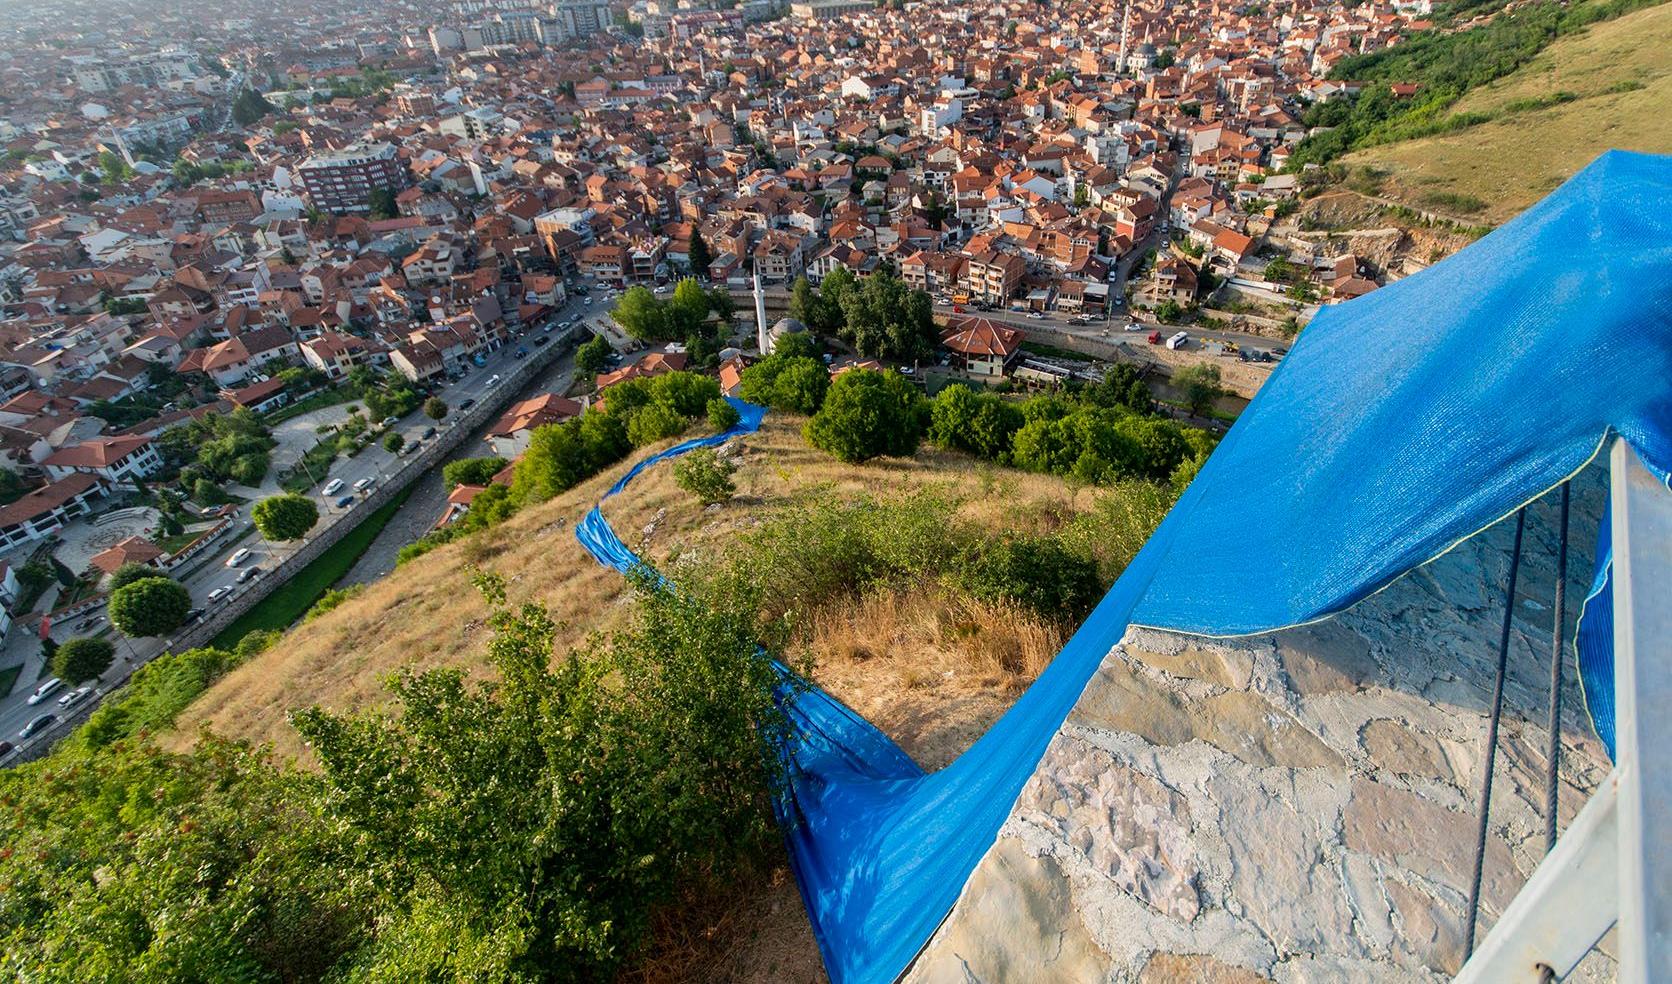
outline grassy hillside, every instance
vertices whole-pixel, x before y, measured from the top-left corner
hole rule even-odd
[[[469,583],[471,564],[504,575],[513,601],[539,600],[561,621],[560,652],[592,631],[611,629],[627,589],[621,577],[597,565],[575,540],[572,526],[627,467],[624,462],[545,504],[525,510],[506,523],[445,547],[397,570],[332,612],[299,626],[270,650],[226,676],[181,714],[173,741],[182,748],[204,723],[224,735],[272,743],[283,756],[304,751],[285,717],[293,710],[317,704],[336,709],[370,706],[385,698],[382,678],[401,667],[480,666],[488,636],[482,602]],[[953,610],[927,594],[866,600],[850,612],[821,614],[809,641],[821,682],[893,734],[926,765],[949,760],[1009,704],[1020,683],[1041,668],[1061,643],[1060,630],[1026,619],[999,618],[994,610]],[[663,569],[719,555],[727,538],[804,493],[822,488],[879,495],[931,486],[963,498],[962,515],[999,529],[1047,528],[1075,511],[1076,495],[1059,479],[991,467],[963,456],[926,449],[910,460],[882,459],[860,468],[845,466],[805,445],[797,421],[775,413],[752,439],[737,476],[738,498],[708,513],[673,484],[671,467],[650,470],[605,510],[621,537]],[[1080,505],[1090,505],[1090,491],[1078,494]]]
[[[1374,147],[1343,158],[1348,164],[1385,171],[1381,195],[1468,221],[1500,223],[1530,205],[1608,148],[1672,153],[1672,62],[1665,53],[1672,47],[1672,5],[1663,4],[1592,26],[1582,34],[1561,38],[1512,75],[1470,92],[1454,106],[1455,113],[1488,115],[1492,120],[1447,134]]]

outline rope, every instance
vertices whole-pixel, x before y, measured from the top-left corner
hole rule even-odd
[[[1562,668],[1565,656],[1564,635],[1570,488],[1568,482],[1561,486],[1558,548],[1555,575],[1553,637],[1550,673],[1550,688],[1548,708],[1548,738],[1545,801],[1545,849],[1547,853],[1554,848],[1558,834],[1558,775],[1561,750],[1560,727]]]
[[[1465,961],[1473,953],[1488,832],[1491,793],[1497,738],[1501,720],[1507,663],[1507,655],[1513,616],[1513,609],[1525,524],[1525,506],[1517,511],[1515,534],[1511,557],[1493,693],[1490,708],[1473,868],[1465,930],[1464,953]]]

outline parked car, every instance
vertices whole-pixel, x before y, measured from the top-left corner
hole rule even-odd
[[[416,452],[422,447],[421,442],[417,441],[413,441],[404,445],[398,453],[401,456],[408,456]]]
[[[1142,331],[1144,326],[1140,323],[1136,322],[1130,322],[1124,326],[1123,330],[1126,332],[1138,332]]]
[[[49,696],[63,687],[65,683],[60,679],[55,677],[39,685],[27,699],[26,703],[31,706],[38,705]]]
[[[232,585],[225,585],[212,590],[208,594],[206,598],[207,602],[211,603],[215,603],[220,601],[231,595],[235,590]]]
[[[205,610],[202,608],[193,608],[188,610],[185,617],[185,624],[192,624],[198,621],[203,615]]]
[[[11,753],[15,747],[12,742],[5,740],[0,740],[0,758],[3,758]]]
[[[461,402],[458,409],[462,411],[468,410],[474,406],[477,401],[473,399],[467,399]]]
[[[247,548],[240,548],[231,555],[225,562],[225,566],[229,568],[236,568],[251,556],[251,550]]]
[[[583,298],[583,304],[590,306],[592,303],[592,299],[589,295]]]
[[[345,483],[340,479],[332,479],[323,487],[322,491],[325,496],[330,496],[335,494],[343,488]]]
[[[354,491],[358,493],[363,492],[370,488],[374,484],[374,480],[370,477],[366,477],[355,482],[353,486]]]
[[[523,359],[528,353],[528,349],[523,346],[519,346],[514,352],[513,357],[517,359]]]
[[[352,507],[356,500],[354,495],[350,494],[339,497],[335,502],[336,507],[342,509],[347,509]]]
[[[58,703],[61,708],[70,708],[92,694],[94,689],[90,684],[67,693],[60,697]]]
[[[398,418],[394,416],[388,416],[380,423],[380,427],[385,428],[385,429],[393,426],[398,422]]]
[[[546,344],[549,339],[542,335],[534,338],[532,343],[536,346],[542,346]]]
[[[263,571],[259,565],[255,565],[242,571],[236,579],[238,583],[244,583],[261,575]]]
[[[1162,341],[1162,334],[1158,329],[1150,333],[1147,337],[1148,343],[1152,345],[1159,345]]]
[[[32,738],[54,723],[57,719],[55,714],[47,713],[39,716],[27,723],[19,733],[18,738],[26,740]]]
[[[105,621],[105,615],[94,614],[84,619],[75,626],[78,633],[84,633],[89,631]]]
[[[490,388],[498,385],[501,380],[501,376],[497,374],[493,374],[488,380],[486,384]]]
[[[436,435],[436,428],[432,426],[426,428],[422,433],[419,440],[428,440],[432,438]]]
[[[487,363],[486,357],[478,353],[472,360],[477,367],[485,367]]]

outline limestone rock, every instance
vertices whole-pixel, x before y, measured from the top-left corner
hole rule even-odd
[[[1474,818],[1446,808],[1422,796],[1359,777],[1353,781],[1350,799],[1343,815],[1343,840],[1348,849],[1364,852],[1406,868],[1466,896],[1472,872],[1476,827]],[[1514,864],[1509,848],[1499,836],[1488,836],[1481,899],[1501,912],[1524,878]]]
[[[1155,953],[1138,976],[1138,984],[1270,984],[1270,979],[1248,969],[1225,963],[1211,956]]]
[[[1381,670],[1371,654],[1369,644],[1363,637],[1347,628],[1338,620],[1330,620],[1283,631],[1273,636],[1293,689],[1304,696],[1357,690],[1381,676]]]
[[[1442,746],[1433,737],[1389,719],[1377,719],[1366,724],[1360,736],[1363,747],[1373,766],[1388,769],[1403,775],[1413,775],[1450,782],[1455,778]]]
[[[1198,872],[1190,837],[1190,817],[1185,797],[1153,778],[1140,774],[1102,750],[1066,736],[1054,743],[1018,802],[1016,816],[1050,831],[1087,861],[1092,868],[1155,909],[1188,924],[1201,910],[1195,883]]]
[[[911,978],[917,984],[1003,984],[1022,981],[1050,981],[1068,984],[1094,984],[1108,979],[1108,957],[1092,941],[1077,912],[1068,881],[1053,858],[1029,856],[1017,841],[1006,838],[999,840],[973,873],[958,904],[957,918],[948,921],[916,963]]]
[[[1463,944],[1460,917],[1423,892],[1391,880],[1387,884],[1388,896],[1397,912],[1404,941],[1423,967],[1454,976],[1461,967],[1463,960]]]

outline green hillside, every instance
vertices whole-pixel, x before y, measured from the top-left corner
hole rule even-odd
[[[1663,4],[1595,25],[1583,33],[1559,39],[1511,75],[1471,91],[1453,107],[1456,113],[1488,117],[1489,121],[1441,135],[1371,147],[1344,157],[1345,163],[1384,172],[1381,195],[1418,207],[1446,213],[1471,222],[1500,223],[1528,206],[1610,147],[1672,154],[1672,61],[1666,54],[1672,44],[1672,5]]]

